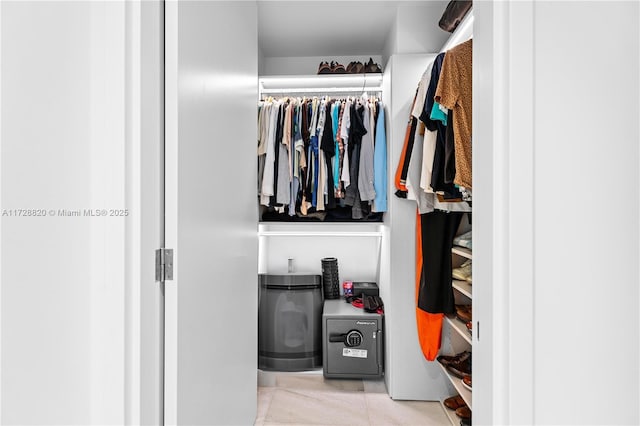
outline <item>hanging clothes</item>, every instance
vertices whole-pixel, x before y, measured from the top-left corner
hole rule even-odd
[[[442,323],[444,314],[454,313],[454,301],[452,284],[451,251],[454,237],[460,224],[463,213],[472,211],[468,202],[451,202],[457,194],[460,198],[460,193],[452,182],[444,184],[445,172],[451,171],[446,165],[446,157],[455,157],[455,150],[446,146],[447,130],[451,136],[453,125],[446,126],[445,121],[451,124],[451,111],[435,103],[433,99],[437,88],[439,68],[445,56],[440,54],[426,69],[416,91],[407,127],[403,149],[396,171],[395,182],[398,196],[416,202],[416,280],[415,289],[417,337],[425,359],[432,361],[436,359],[441,343]]]
[[[435,100],[445,107],[453,111],[453,137],[455,148],[455,177],[452,183],[472,190],[472,65],[472,39],[471,39],[456,46],[447,52],[443,64],[440,78],[435,95]]]
[[[359,167],[358,186],[361,200],[369,202],[375,200],[375,192],[373,182],[374,135],[373,122],[374,124],[373,115],[374,111],[368,102],[364,102],[363,125],[365,129],[365,133],[362,138],[361,143],[360,163]]]
[[[422,111],[421,112],[419,118],[425,125],[428,130],[436,132],[436,142],[434,147],[433,162],[431,165],[431,180],[429,184],[423,182],[423,185],[431,190],[442,194],[449,199],[456,199],[461,198],[460,191],[451,183],[446,183],[444,178],[447,123],[446,120],[440,120],[436,111],[443,113],[440,107],[434,99],[440,77],[442,65],[446,56],[445,53],[440,53],[435,59],[433,63],[429,84]]]
[[[311,99],[298,98],[266,99],[258,104],[258,191],[263,220],[287,220],[280,215],[285,215],[293,220],[381,220],[383,212],[387,211],[386,194],[386,136],[384,117],[378,120],[384,105],[375,99],[335,99],[315,97]]]
[[[419,308],[427,312],[450,314],[455,313],[452,283],[452,256],[451,251],[453,244],[453,240],[458,229],[464,213],[458,212],[449,213],[438,210],[429,213],[420,215],[423,267],[417,304]]]
[[[372,207],[372,212],[383,212],[387,211],[387,147],[385,127],[385,118],[383,105],[380,101],[377,107],[378,115],[376,122],[374,154],[374,184],[375,198]]]
[[[261,204],[265,206],[269,206],[271,201],[270,197],[274,195],[275,158],[277,120],[279,112],[280,103],[276,101],[270,103],[270,109],[268,118],[268,129],[264,143],[264,149],[265,155],[264,166],[261,189]]]
[[[403,147],[401,153],[398,167],[397,167],[395,176],[396,196],[403,198],[407,197],[406,179],[410,160],[410,154],[412,150],[414,141],[417,122],[414,117],[410,114],[405,133]],[[418,90],[417,90],[412,103],[411,109],[412,111],[416,101]]]
[[[416,219],[416,269],[415,274],[416,280],[415,289],[417,334],[420,347],[424,357],[429,361],[435,361],[441,346],[441,342],[442,326],[444,314],[440,313],[430,313],[420,308],[417,303],[419,299],[423,276],[422,229],[421,218],[418,212]]]
[[[332,102],[327,102],[325,105],[324,128],[322,133],[321,148],[324,155],[325,165],[324,169],[326,174],[326,179],[323,179],[323,193],[327,203],[326,206],[327,209],[334,209],[336,206],[333,173],[333,159],[336,153],[335,144],[335,135],[333,129]]]
[[[363,219],[363,215],[358,183],[360,162],[361,145],[362,139],[366,131],[364,124],[364,106],[359,102],[351,104],[351,123],[349,137],[349,153],[350,175],[350,184],[345,189],[345,205],[352,207],[352,219]]]

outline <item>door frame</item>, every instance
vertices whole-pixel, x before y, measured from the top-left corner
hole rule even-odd
[[[474,181],[474,283],[473,291],[474,307],[473,357],[475,385],[483,390],[473,395],[474,418],[481,424],[533,424],[533,360],[534,222],[534,199],[521,194],[533,194],[534,180],[533,156],[534,142],[533,127],[534,123],[533,104],[534,65],[533,2],[479,2],[474,4],[473,95],[473,130],[475,146],[473,159]],[[517,141],[518,149],[510,149],[512,141]]]
[[[163,246],[164,236],[163,180],[164,174],[164,89],[163,84],[164,66],[163,43],[164,28],[163,17],[164,0],[157,2],[126,2],[125,27],[126,58],[125,63],[127,160],[126,164],[127,204],[131,213],[127,223],[126,257],[127,261],[125,369],[125,418],[127,424],[163,424],[163,378],[164,374],[163,349],[163,304],[162,283],[155,281],[155,250]]]
[[[165,223],[177,223],[177,184],[178,175],[177,164],[166,159],[178,159],[178,6],[178,2],[164,2],[164,109],[165,113],[164,118],[165,143],[164,147],[165,165],[164,171],[165,175]],[[169,282],[165,287],[164,336],[164,425],[178,425],[177,405],[178,399],[178,352],[178,336],[177,323],[178,319],[177,288]],[[170,248],[177,243],[177,235],[171,230],[165,228],[165,242]],[[173,263],[177,263],[179,254],[175,251]],[[171,193],[175,196],[166,195]]]

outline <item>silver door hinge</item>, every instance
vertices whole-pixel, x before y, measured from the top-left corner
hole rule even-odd
[[[155,277],[156,281],[164,281],[173,280],[173,249],[160,248],[156,250],[156,275]]]

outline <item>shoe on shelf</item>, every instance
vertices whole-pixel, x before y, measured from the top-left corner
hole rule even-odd
[[[330,74],[332,71],[331,67],[328,62],[321,62],[319,65],[318,71],[317,74]]]
[[[456,410],[456,415],[460,418],[464,420],[470,420],[472,415],[471,410],[468,406],[464,406],[457,409]]]
[[[352,74],[359,74],[364,72],[365,66],[365,65],[358,61],[354,61],[349,64],[346,69],[346,72]]]
[[[458,354],[452,356],[450,355],[441,355],[437,357],[437,361],[441,363],[445,367],[452,363],[457,362],[461,359],[465,359],[470,357],[471,353],[467,351],[465,351]]]
[[[457,280],[464,281],[471,283],[472,273],[472,261],[468,258],[463,264],[456,268],[453,268],[452,273],[452,278]]]
[[[345,66],[341,64],[336,62],[337,63],[332,62],[332,73],[337,74],[345,74],[346,72]]]
[[[374,63],[371,57],[365,66],[365,72],[370,73],[382,73],[382,71],[380,67],[377,63]]]
[[[467,405],[466,404],[460,395],[455,395],[444,400],[443,403],[448,409],[455,410],[465,405]]]
[[[472,364],[471,359],[471,353],[466,357],[460,358],[458,361],[450,363],[446,366],[447,371],[456,377],[462,379],[466,375],[471,375]]]
[[[462,383],[467,389],[472,390],[472,376],[470,375],[465,375],[462,379]]]
[[[454,245],[466,248],[471,250],[472,248],[472,231],[468,231],[454,238],[453,243]]]
[[[466,323],[472,320],[472,306],[470,305],[455,305],[456,311],[456,317],[464,323]]]

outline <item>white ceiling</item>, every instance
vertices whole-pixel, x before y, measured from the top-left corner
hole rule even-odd
[[[263,1],[258,1],[258,29],[260,49],[265,57],[334,56],[363,55],[382,54],[387,39],[394,23],[398,5],[416,2],[398,1],[320,1],[315,0],[291,1]],[[434,44],[427,51],[438,52],[449,35],[438,27],[437,23],[448,2],[447,0],[429,0],[424,2],[431,17],[425,17],[425,24],[429,30],[427,42]]]

